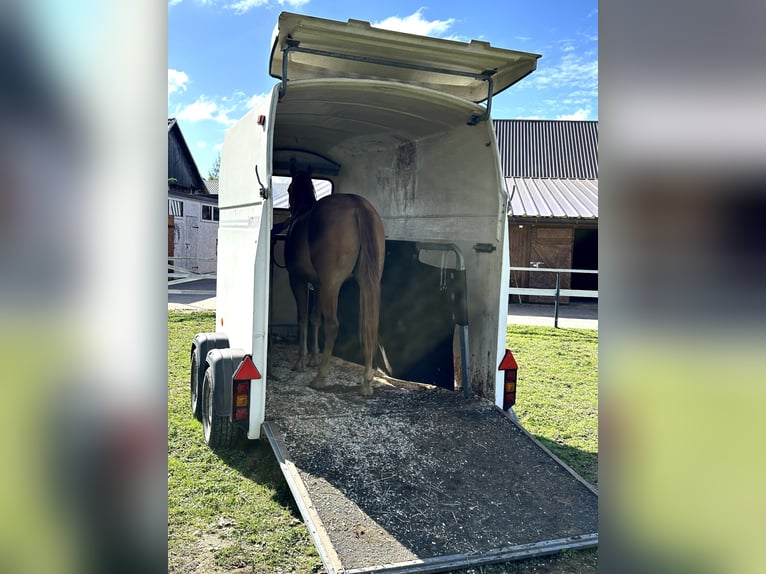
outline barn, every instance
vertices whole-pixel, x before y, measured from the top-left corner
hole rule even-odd
[[[173,257],[178,266],[200,273],[214,273],[216,269],[217,235],[219,215],[218,208],[217,181],[203,180],[176,120],[172,117],[168,122],[168,257]]]
[[[598,270],[598,121],[518,120],[493,120],[509,204],[509,248],[512,267],[527,267]],[[511,271],[511,287],[532,288],[555,288],[555,274],[530,271]],[[561,274],[561,287],[567,289],[598,290],[598,274]],[[513,295],[512,302],[551,302],[550,298],[531,295]],[[568,298],[562,298],[561,303],[568,303]]]

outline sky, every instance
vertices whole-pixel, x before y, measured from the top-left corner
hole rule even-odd
[[[492,117],[498,119],[598,120],[598,0],[486,0],[476,4],[455,0],[387,0],[379,3],[339,0],[168,0],[168,117],[176,118],[202,176],[206,178],[222,147],[225,132],[278,82],[267,74],[272,34],[280,12],[287,11],[345,22],[350,19],[369,21],[372,25],[405,32],[466,42],[475,39],[488,42],[495,47],[541,54],[536,71],[492,100]]]

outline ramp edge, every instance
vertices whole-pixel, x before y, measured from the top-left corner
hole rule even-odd
[[[269,441],[297,505],[305,522],[315,546],[329,574],[339,574],[343,572],[340,560],[335,550],[324,526],[312,503],[295,466],[285,457],[286,449],[277,435],[271,428],[268,422],[264,422],[262,428]]]
[[[493,406],[516,426],[519,430],[563,468],[590,491],[598,497],[598,489],[582,477],[570,466],[555,454],[533,435],[513,416],[496,405]]]
[[[435,557],[398,563],[344,570],[342,574],[366,574],[370,573],[401,574],[424,574],[440,572],[457,568],[467,568],[500,563],[557,553],[564,550],[585,549],[598,546],[598,533],[584,535],[500,548],[478,553],[469,553]]]

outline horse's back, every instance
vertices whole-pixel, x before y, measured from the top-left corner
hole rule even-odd
[[[385,247],[383,224],[376,210],[368,200],[356,194],[333,194],[320,199],[313,208],[308,231],[308,240],[311,250],[311,258],[317,268],[321,265],[319,260],[325,257],[333,257],[345,271],[350,274],[356,263],[357,256],[364,243],[373,243],[376,254],[376,262],[380,261],[378,273],[382,273],[382,258]],[[340,256],[341,253],[348,254],[348,258]]]
[[[382,232],[382,222],[373,205],[364,197],[354,194],[335,194],[324,197],[317,202],[312,211],[309,224],[309,244],[316,240],[324,233],[341,235],[345,231],[351,233],[351,223],[356,221],[357,215],[360,215],[362,223],[375,226],[375,233]]]

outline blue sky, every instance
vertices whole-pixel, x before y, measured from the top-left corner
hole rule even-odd
[[[205,177],[220,151],[226,129],[247,112],[250,106],[270,90],[277,80],[267,75],[271,36],[280,11],[288,11],[341,21],[352,19],[368,21],[377,26],[467,42],[473,39],[488,41],[492,46],[542,54],[535,72],[493,99],[492,117],[498,119],[520,118],[598,120],[598,0],[544,0],[522,2],[517,0],[486,0],[475,4],[456,0],[389,0],[381,2],[352,2],[344,0],[168,0],[168,116],[177,119],[201,173]]]

